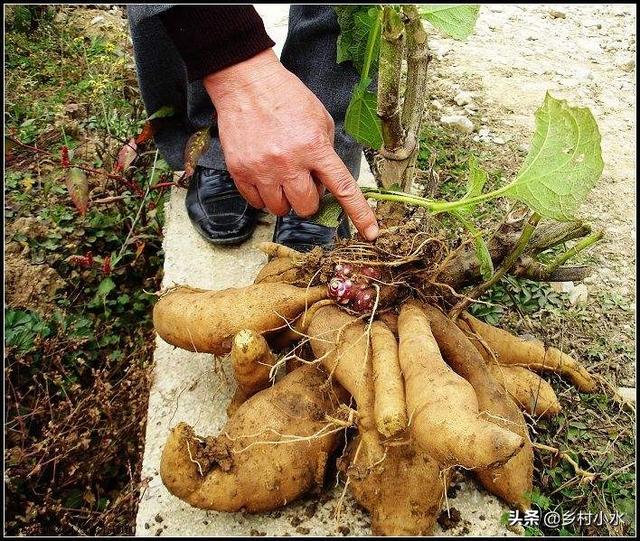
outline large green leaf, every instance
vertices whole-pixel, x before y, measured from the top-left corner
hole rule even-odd
[[[473,32],[479,12],[480,5],[458,5],[436,4],[434,5],[419,5],[418,8],[422,17],[430,23],[437,29],[455,39],[465,39]]]
[[[601,154],[601,138],[596,121],[589,109],[569,106],[566,100],[557,100],[547,93],[543,104],[536,114],[536,127],[530,150],[516,178],[505,191],[505,195],[524,203],[544,217],[566,222],[572,219],[578,207],[585,201],[586,197],[601,175],[604,166]]]
[[[362,72],[366,56],[368,36],[378,15],[376,7],[370,5],[348,6],[334,6],[341,31],[337,41],[337,63],[352,61],[358,72]],[[379,34],[373,46],[371,69],[374,74],[377,70],[378,55],[380,39]]]
[[[370,81],[365,79],[356,85],[346,113],[344,127],[347,132],[357,141],[374,149],[379,149],[382,145],[383,140],[381,126],[381,122],[377,114],[377,98],[375,94],[366,89]]]

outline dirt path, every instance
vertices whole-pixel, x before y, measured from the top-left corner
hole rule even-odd
[[[600,127],[605,167],[602,178],[581,211],[583,217],[606,230],[606,238],[593,250],[599,269],[587,282],[616,291],[632,306],[635,299],[635,85],[635,5],[538,5],[483,5],[474,34],[464,43],[435,37],[430,40],[435,57],[431,67],[439,79],[438,85],[449,88],[450,101],[442,103],[442,114],[463,112],[476,125],[476,132],[488,128],[499,142],[520,150],[516,165],[520,163],[534,126],[534,111],[541,105],[547,89],[556,97],[568,99],[570,103],[590,107]],[[452,99],[459,91],[470,91],[479,105],[479,110],[474,114],[455,104]],[[497,145],[491,140],[485,144]]]

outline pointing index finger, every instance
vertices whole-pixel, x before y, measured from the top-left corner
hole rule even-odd
[[[313,173],[336,198],[363,237],[371,241],[378,237],[379,229],[375,215],[350,172],[332,148],[328,148],[326,152],[315,163],[313,167]]]

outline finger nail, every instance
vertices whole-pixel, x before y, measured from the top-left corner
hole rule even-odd
[[[379,228],[377,224],[372,224],[365,229],[364,234],[365,238],[370,241],[372,241],[376,239],[379,233]]]

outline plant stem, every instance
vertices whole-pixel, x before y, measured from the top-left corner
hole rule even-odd
[[[403,12],[408,20],[406,24],[407,40],[407,80],[403,106],[402,121],[408,132],[416,132],[421,119],[424,108],[424,92],[426,84],[426,75],[429,58],[428,53],[427,35],[425,31],[418,11],[415,5],[409,4],[402,7]]]
[[[496,190],[474,197],[451,202],[443,201],[437,201],[413,195],[407,193],[395,192],[369,188],[364,188],[363,193],[368,197],[375,200],[400,202],[422,207],[427,209],[434,213],[447,212],[458,208],[492,199],[501,195],[509,191],[514,183],[510,183]]]
[[[378,9],[377,14],[370,32],[369,32],[363,68],[361,76],[361,81],[367,79],[368,79],[371,65],[373,58],[373,51],[376,43],[380,35],[382,18],[382,10]]]
[[[599,230],[576,243],[573,247],[558,256],[550,263],[546,267],[546,271],[549,275],[556,270],[567,261],[582,251],[603,238],[604,234],[604,230]]]
[[[405,137],[401,119],[402,112],[399,101],[399,97],[402,66],[402,60],[404,52],[404,24],[392,6],[384,6],[383,11],[383,24],[379,63],[378,86],[377,113],[382,122],[382,131],[385,150],[392,152],[404,146]]]
[[[137,195],[142,196],[143,194],[142,190],[135,184],[124,177],[123,176],[110,173],[85,166],[76,164],[72,164],[71,166],[82,170],[89,173],[100,175],[104,175],[109,178],[119,181]],[[11,136],[7,136],[8,139],[22,147],[51,157],[58,158],[53,153],[47,150],[26,144]]]
[[[487,290],[498,282],[511,268],[517,261],[524,251],[535,230],[536,227],[542,216],[537,213],[533,213],[524,228],[512,252],[505,258],[500,266],[490,279],[477,286],[467,295],[453,307],[449,313],[449,317],[454,320],[476,299],[483,295]]]
[[[407,75],[402,116],[402,123],[405,129],[406,142],[411,143],[413,147],[411,153],[403,165],[402,177],[400,183],[404,191],[410,192],[415,176],[415,168],[419,147],[419,135],[424,113],[424,103],[427,86],[427,70],[430,59],[428,49],[427,34],[424,29],[420,15],[415,5],[403,5],[402,11],[408,20],[406,24],[407,40]]]

